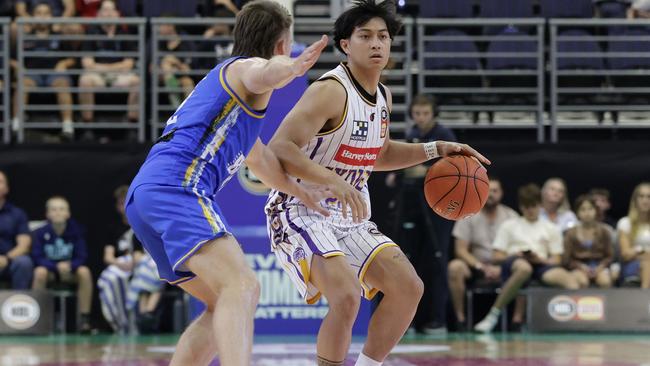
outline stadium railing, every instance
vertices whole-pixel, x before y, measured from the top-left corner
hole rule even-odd
[[[106,102],[85,107],[75,102],[70,106],[73,112],[79,112],[85,109],[92,109],[96,111],[111,112],[119,115],[111,120],[102,122],[96,121],[89,123],[74,121],[74,127],[77,132],[86,129],[117,129],[137,131],[138,142],[145,142],[145,87],[146,73],[145,54],[146,34],[145,30],[146,18],[121,18],[114,20],[79,18],[36,19],[36,18],[18,18],[17,51],[18,70],[17,75],[17,95],[22,96],[26,90],[31,94],[54,94],[60,91],[68,91],[73,94],[73,98],[83,92],[93,92],[97,94],[111,94]],[[55,51],[33,51],[24,49],[25,42],[39,40],[35,36],[25,32],[24,25],[30,26],[35,24],[63,25],[80,24],[85,27],[106,24],[114,24],[134,28],[134,34],[119,34],[110,38],[104,35],[68,34],[51,34],[47,39],[62,42],[109,41],[135,42],[134,51],[123,51],[106,53],[74,49]],[[81,58],[86,56],[98,57],[103,56],[133,58],[135,62],[133,71],[140,79],[139,86],[131,88],[106,87],[84,88],[78,86],[78,79],[86,72],[81,66]],[[58,73],[72,78],[72,84],[69,88],[43,87],[24,88],[25,76],[51,75],[54,70],[44,69],[24,69],[24,61],[26,57],[43,58],[73,58],[77,60],[77,67]],[[24,105],[23,98],[18,98],[18,122],[17,142],[24,142],[25,130],[40,129],[61,129],[62,125],[58,117],[59,107],[58,103]],[[124,122],[121,114],[127,113],[130,109],[123,100],[115,100],[114,95],[125,94],[131,91],[137,91],[140,96],[138,105],[132,109],[138,109],[138,123]],[[24,121],[26,112],[44,112],[57,115],[57,122]],[[76,119],[80,113],[74,113]]]
[[[550,98],[551,142],[557,142],[559,138],[559,130],[569,128],[575,129],[584,128],[594,129],[643,128],[650,128],[650,26],[650,20],[610,19],[550,19],[549,23],[550,29]]]
[[[11,119],[10,112],[11,108],[10,103],[10,90],[11,82],[9,68],[10,64],[9,51],[10,18],[0,18],[0,80],[2,84],[0,91],[1,96],[0,100],[2,112],[0,116],[0,129],[2,132],[2,141],[6,144],[10,142],[11,136],[11,128],[10,123]]]
[[[536,18],[520,19],[477,18],[467,19],[418,18],[416,22],[418,45],[417,76],[419,92],[433,94],[438,100],[439,121],[458,128],[517,128],[536,129],[538,142],[544,142],[544,42],[545,20]]]

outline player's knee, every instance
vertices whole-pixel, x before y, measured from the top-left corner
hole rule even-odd
[[[36,267],[34,271],[34,277],[38,280],[43,280],[47,278],[48,272],[47,268],[40,266],[38,267]]]
[[[533,270],[531,264],[526,261],[522,259],[518,259],[512,264],[513,273],[522,276],[530,277],[532,274]]]
[[[233,286],[235,286],[237,291],[244,297],[251,300],[256,304],[258,302],[261,290],[260,284],[252,270],[248,270],[240,274],[233,282]]]
[[[361,290],[360,286],[346,286],[338,290],[337,293],[332,295],[328,299],[331,310],[337,312],[339,315],[349,319],[353,322],[356,317],[360,304],[360,296]]]
[[[404,288],[403,292],[405,296],[409,299],[413,300],[417,304],[420,300],[424,292],[424,285],[422,280],[415,274],[409,278],[404,284]]]
[[[458,259],[454,259],[449,263],[448,268],[448,275],[450,279],[454,279],[458,280],[464,276],[465,270],[466,265],[462,261]]]
[[[88,267],[84,266],[80,266],[77,270],[77,274],[80,280],[88,281],[92,281],[92,275]]]

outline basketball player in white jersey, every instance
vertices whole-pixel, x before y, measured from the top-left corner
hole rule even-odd
[[[372,170],[395,170],[413,166],[434,158],[451,154],[463,154],[475,157],[488,165],[488,160],[467,145],[440,141],[423,144],[408,144],[389,140],[389,115],[391,108],[391,93],[378,80],[388,61],[392,39],[402,25],[395,16],[394,5],[390,0],[377,5],[376,0],[358,0],[353,7],[342,14],[336,21],[334,33],[336,47],[347,55],[347,62],[328,72],[309,87],[301,99],[285,119],[269,144],[289,174],[308,188],[320,183],[332,192],[332,198],[321,201],[321,205],[329,210],[330,216],[326,217],[308,208],[296,198],[278,191],[272,191],[266,209],[273,251],[308,303],[316,302],[322,293],[327,299],[330,307],[318,333],[317,348],[319,366],[342,365],[349,348],[352,327],[360,304],[360,294],[369,299],[379,290],[385,295],[371,319],[366,343],[356,365],[361,366],[376,366],[381,364],[406,331],[414,315],[424,287],[409,261],[393,241],[379,232],[375,224],[370,221],[370,203],[367,181]]]

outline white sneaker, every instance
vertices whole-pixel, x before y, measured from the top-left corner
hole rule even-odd
[[[474,327],[475,332],[486,333],[491,333],[494,328],[497,324],[499,319],[499,317],[492,314],[488,314],[485,318]]]
[[[62,134],[67,137],[73,137],[74,135],[74,129],[73,122],[71,121],[63,121],[62,126]]]
[[[12,120],[11,126],[11,130],[14,132],[18,132],[20,128],[21,123],[18,117],[14,117]]]

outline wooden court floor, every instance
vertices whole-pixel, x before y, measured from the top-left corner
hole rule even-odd
[[[650,366],[650,335],[593,334],[502,335],[486,336],[451,334],[437,337],[411,337],[404,340],[384,364],[388,366],[481,366],[485,365],[530,366],[563,365],[570,366]],[[167,365],[177,337],[169,335],[124,337],[103,335],[96,336],[0,337],[0,365],[30,365],[69,366],[73,365],[156,366]],[[314,337],[278,337],[256,337],[253,366],[314,366]],[[346,366],[354,366],[354,354],[359,351],[363,339],[355,339]],[[219,365],[218,361],[213,361],[212,366]]]

